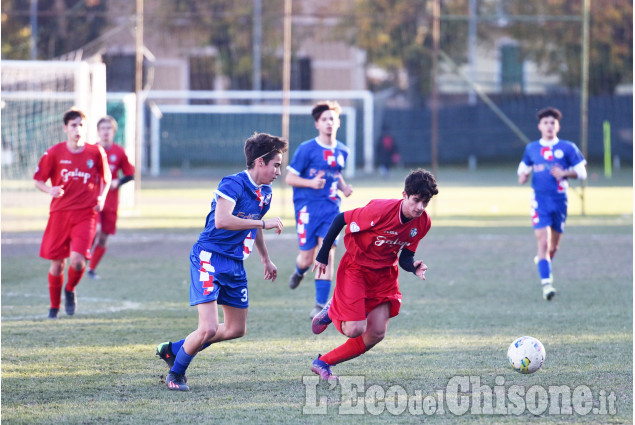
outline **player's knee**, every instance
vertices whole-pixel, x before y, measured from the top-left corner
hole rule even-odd
[[[366,328],[365,324],[363,323],[358,323],[348,322],[343,327],[343,331],[344,335],[349,337],[350,338],[355,338],[361,336],[364,332]]]
[[[231,329],[230,330],[229,335],[229,339],[241,338],[242,337],[246,334],[246,326],[242,326],[244,327],[235,327]]]
[[[86,261],[82,259],[72,259],[70,263],[70,267],[74,268],[76,271],[80,271],[85,268],[86,264]]]
[[[200,335],[200,339],[203,343],[207,342],[213,338],[216,334],[218,329],[218,325],[207,325],[203,326],[199,326],[199,327],[198,331]]]
[[[373,346],[380,342],[384,339],[386,333],[385,329],[383,330],[374,330],[370,329],[367,333],[366,337],[368,345]]]

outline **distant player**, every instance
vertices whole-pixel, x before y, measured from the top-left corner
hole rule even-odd
[[[539,111],[537,115],[541,139],[530,143],[526,147],[517,171],[519,184],[523,184],[528,180],[529,174],[533,171],[532,183],[533,193],[531,204],[531,216],[535,235],[537,239],[537,254],[536,261],[545,300],[551,300],[556,294],[553,282],[551,262],[558,248],[565,226],[567,215],[567,198],[568,178],[587,179],[586,160],[575,144],[569,141],[558,139],[557,135],[560,128],[561,112],[557,109],[549,107]]]
[[[245,334],[248,303],[248,282],[243,263],[252,251],[254,243],[264,265],[264,279],[274,281],[277,276],[277,268],[271,261],[263,236],[263,229],[274,229],[279,234],[284,226],[280,218],[262,219],[270,207],[272,196],[271,184],[281,173],[282,153],[287,150],[287,142],[277,137],[262,133],[257,133],[246,140],[244,149],[247,166],[247,170],[223,178],[214,194],[211,206],[211,212],[207,215],[205,227],[190,253],[190,271],[191,275],[190,304],[198,308],[198,328],[183,340],[159,344],[156,354],[171,367],[166,379],[166,385],[170,390],[189,391],[185,373],[191,361],[198,352],[215,343],[241,337]],[[222,305],[225,323],[219,323],[218,304]]]
[[[70,255],[70,266],[68,270],[68,279],[65,289],[65,311],[69,316],[75,313],[77,302],[75,290],[85,270],[86,262],[90,257],[90,248],[95,235],[97,215],[103,208],[111,180],[111,175],[103,148],[97,145],[86,144],[84,138],[85,115],[79,110],[71,109],[64,114],[63,120],[64,124],[63,129],[68,139],[49,148],[41,158],[34,176],[35,186],[52,197],[49,217],[40,248],[40,256],[51,261],[48,276],[50,300],[51,304],[48,319],[57,319],[60,306],[66,260]],[[50,179],[51,186],[45,184]]]
[[[352,187],[345,182],[342,175],[349,153],[349,149],[335,138],[340,124],[341,107],[337,102],[325,101],[315,105],[312,112],[318,134],[316,138],[303,142],[296,150],[292,160],[287,168],[286,183],[293,187],[293,194],[298,242],[300,251],[296,259],[296,271],[290,276],[289,285],[292,290],[298,287],[306,272],[312,265],[317,251],[333,219],[339,212],[341,200],[338,193],[339,190],[347,197],[352,194]],[[330,255],[330,265],[324,272],[322,278],[315,279],[315,294],[316,304],[310,314],[311,319],[323,308],[329,297],[333,272],[333,258],[335,247],[334,245]]]
[[[112,116],[107,116],[100,119],[97,124],[99,143],[105,150],[112,177],[110,189],[107,195],[103,211],[101,211],[98,217],[98,227],[94,245],[88,270],[88,276],[93,279],[97,280],[101,277],[94,272],[106,251],[107,242],[109,235],[114,235],[116,231],[117,214],[119,202],[119,188],[124,184],[134,179],[135,170],[122,147],[114,143],[114,137],[117,131],[118,126],[116,121]],[[119,179],[120,171],[124,175]]]
[[[312,321],[312,332],[319,335],[332,322],[341,333],[349,338],[344,344],[315,359],[310,369],[324,380],[337,380],[330,367],[359,356],[372,348],[384,338],[390,318],[398,315],[401,305],[401,295],[398,282],[398,266],[424,280],[427,267],[421,260],[414,261],[414,256],[420,240],[426,235],[431,225],[430,217],[425,210],[432,197],[439,193],[434,176],[426,170],[420,169],[410,173],[406,178],[402,199],[372,200],[364,207],[340,213],[335,217],[313,266],[318,276],[326,270],[329,260],[329,249],[342,228],[346,227],[344,240],[346,251],[338,265],[337,282],[332,299]]]

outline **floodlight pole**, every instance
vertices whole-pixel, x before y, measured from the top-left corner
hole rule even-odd
[[[141,177],[143,141],[143,101],[142,97],[143,79],[143,23],[144,4],[143,0],[136,0],[136,7],[135,49],[136,56],[135,69],[135,87],[136,117],[135,121],[136,131],[135,154],[135,197],[134,195],[135,204],[138,204],[141,186]]]
[[[430,104],[431,108],[431,164],[432,172],[436,177],[438,170],[438,111],[439,107],[438,86],[437,76],[438,70],[439,41],[440,35],[440,0],[434,0],[432,6],[432,32],[433,50],[431,76],[431,100]]]
[[[292,19],[292,0],[284,0],[284,7],[283,43],[283,74],[282,97],[282,122],[281,135],[283,139],[289,141],[290,131],[290,109],[291,53]],[[283,154],[283,168],[288,162],[288,151]],[[283,212],[285,209],[285,203],[286,195],[281,196]],[[280,179],[283,192],[285,191],[285,179]]]
[[[590,0],[583,0],[582,23],[582,47],[581,70],[581,118],[580,122],[581,128],[581,149],[583,155],[586,159],[588,151],[588,97],[589,63],[589,31],[590,9]],[[586,181],[582,179],[581,186],[581,215],[585,216],[585,193]]]

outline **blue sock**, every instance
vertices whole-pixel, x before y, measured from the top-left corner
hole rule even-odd
[[[541,283],[544,285],[548,283],[551,283],[551,263],[549,260],[545,259],[540,259],[542,260],[539,260],[537,265],[538,271],[539,274],[541,279]]]
[[[185,339],[182,339],[182,340],[175,342],[172,343],[172,352],[174,353],[178,353],[183,345],[185,341]],[[210,346],[212,344],[208,343],[205,343],[201,349],[200,351],[201,351]]]
[[[174,364],[170,371],[180,374],[184,374],[190,363],[194,357],[187,354],[182,346],[181,347],[176,355]]]
[[[306,268],[301,269],[296,265],[296,273],[301,276],[303,276],[309,268],[308,267]]]
[[[325,305],[329,298],[330,291],[331,285],[331,280],[317,279],[315,280],[316,298],[316,303],[320,305]]]

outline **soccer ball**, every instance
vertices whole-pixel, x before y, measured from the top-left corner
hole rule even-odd
[[[508,349],[507,356],[509,362],[513,369],[522,374],[530,374],[535,372],[541,367],[545,360],[546,354],[545,348],[541,342],[535,338],[528,336],[523,336],[512,342]]]

